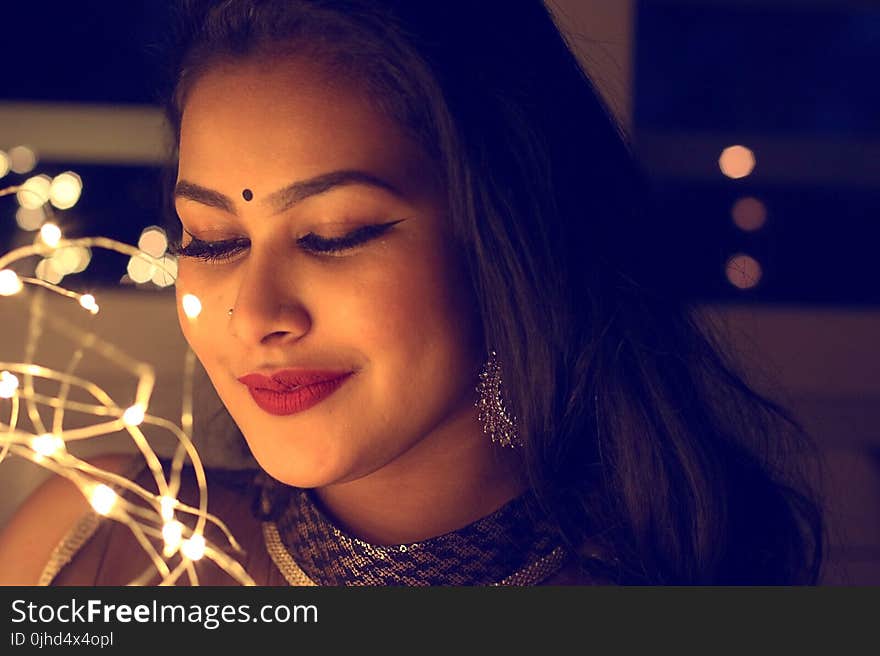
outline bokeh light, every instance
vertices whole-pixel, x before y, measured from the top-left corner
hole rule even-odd
[[[21,206],[17,210],[15,216],[17,225],[23,230],[28,231],[34,231],[39,229],[46,220],[46,216],[42,206],[32,209]]]
[[[68,209],[74,206],[81,196],[82,188],[82,182],[80,176],[71,171],[66,171],[52,179],[49,191],[49,199],[53,206],[59,209]]]
[[[743,253],[739,253],[730,257],[727,261],[725,269],[728,281],[734,286],[740,289],[750,289],[756,287],[759,283],[762,277],[762,268],[759,262],[752,256]]]
[[[49,192],[51,185],[51,179],[46,175],[41,174],[27,179],[21,186],[16,196],[20,206],[29,209],[36,209],[41,207],[49,201]]]
[[[56,263],[54,259],[50,257],[51,258],[44,258],[36,265],[35,272],[36,277],[46,282],[53,284],[60,284],[65,274],[60,271],[56,268]]]
[[[756,231],[762,228],[766,222],[767,216],[767,208],[761,200],[753,197],[745,197],[736,201],[731,210],[732,219],[737,227],[748,232]]]
[[[22,174],[27,173],[33,170],[37,163],[38,158],[36,153],[32,148],[22,145],[13,147],[9,150],[8,155],[10,163],[10,167],[12,171],[18,174]]]
[[[167,287],[171,285],[176,281],[178,269],[177,259],[174,256],[166,255],[159,260],[159,265],[165,269],[157,267],[151,279],[153,283],[160,287]]]
[[[0,178],[1,178],[8,174],[10,170],[11,166],[11,161],[9,157],[5,151],[0,150]]]
[[[752,173],[756,165],[756,159],[754,153],[747,147],[740,145],[735,145],[724,149],[719,159],[719,165],[723,173],[728,177],[735,179],[740,179],[746,177]]]
[[[151,226],[144,229],[138,241],[138,248],[157,259],[162,257],[166,251],[168,243],[165,230],[158,226]]]
[[[91,260],[91,251],[87,247],[81,246],[70,246],[60,248],[53,253],[50,258],[55,269],[64,275],[82,272],[87,267]]]
[[[127,267],[127,273],[134,282],[139,283],[145,283],[150,281],[156,270],[156,265],[145,256],[132,256],[129,260]]]

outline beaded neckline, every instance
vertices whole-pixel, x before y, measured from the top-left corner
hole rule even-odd
[[[374,545],[350,535],[335,526],[317,506],[308,490],[290,487],[289,502],[276,520],[263,522],[265,546],[275,564],[291,585],[353,586],[394,586],[534,585],[554,574],[566,563],[567,555],[548,522],[537,518],[531,507],[532,497],[528,492],[510,501],[494,512],[458,530],[414,543],[391,545]]]

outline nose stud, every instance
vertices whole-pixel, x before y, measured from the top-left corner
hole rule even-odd
[[[227,313],[229,317],[231,317],[233,313],[233,308],[230,308]]]

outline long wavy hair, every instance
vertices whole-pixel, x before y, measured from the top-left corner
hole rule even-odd
[[[201,74],[219,61],[307,54],[333,74],[365,86],[376,106],[421,142],[445,178],[454,237],[466,258],[488,349],[497,351],[504,374],[504,395],[526,441],[520,452],[532,491],[586,571],[602,566],[615,581],[627,584],[812,584],[818,582],[825,538],[820,504],[797,464],[812,453],[809,435],[784,406],[754,390],[728,344],[711,323],[698,317],[667,273],[666,234],[626,138],[540,0],[182,0],[166,97],[168,117],[177,135],[188,92]],[[599,563],[580,548],[588,539],[612,556]]]

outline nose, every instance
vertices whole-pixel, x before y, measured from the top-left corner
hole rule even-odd
[[[233,307],[234,311],[229,319],[229,329],[231,334],[250,346],[269,345],[281,345],[298,340],[310,330],[311,319],[303,301],[298,295],[295,282],[297,278],[290,267],[278,265],[286,258],[284,254],[257,254],[252,247],[249,257],[241,265],[241,275]]]

